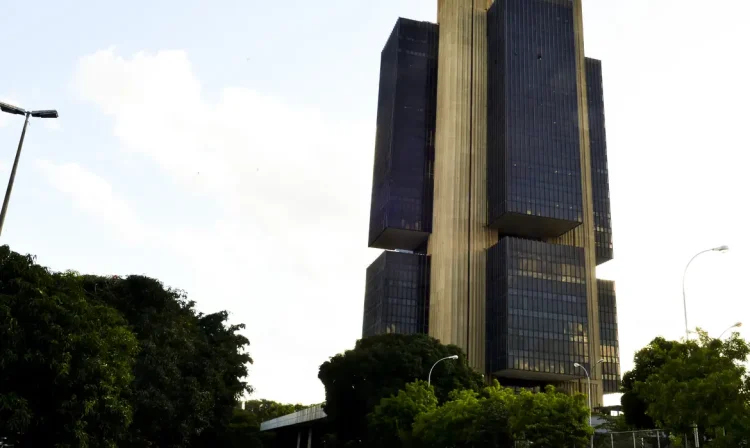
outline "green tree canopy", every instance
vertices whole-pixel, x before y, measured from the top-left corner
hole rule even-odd
[[[685,342],[673,342],[660,356],[665,361],[642,381],[636,381],[632,389],[647,405],[647,414],[662,428],[676,434],[690,433],[694,424],[698,426],[700,434],[708,440],[720,440],[727,446],[738,446],[743,441],[747,441],[750,435],[750,385],[744,364],[750,352],[748,344],[736,333],[724,341],[708,337],[706,333],[698,330],[699,339]]]
[[[141,349],[136,359],[134,380],[131,385],[134,414],[127,441],[119,446],[149,447],[212,446],[226,429],[233,416],[233,411],[240,396],[252,390],[243,379],[247,374],[247,365],[253,361],[244,349],[250,342],[238,332],[245,326],[239,325],[227,325],[228,315],[225,311],[206,315],[196,312],[194,302],[188,300],[182,291],[166,288],[157,280],[141,276],[119,278],[87,276],[85,280],[86,291],[91,299],[115,308],[123,315],[139,342]]]
[[[35,263],[32,257],[11,252],[7,245],[0,248],[0,434],[20,446],[78,446],[101,447],[117,446],[125,434],[132,418],[132,408],[129,402],[132,371],[138,349],[136,339],[126,326],[125,320],[112,308],[86,300],[81,278],[74,273],[53,274]]]
[[[412,447],[412,426],[416,418],[421,414],[433,411],[437,408],[438,402],[433,389],[426,381],[419,380],[405,385],[405,389],[399,391],[397,395],[382,399],[372,412],[368,416],[368,440],[371,446],[383,448],[395,448],[399,446]]]
[[[306,406],[299,404],[284,404],[269,400],[262,399],[258,400],[250,400],[244,402],[244,409],[248,414],[253,416],[257,420],[258,424],[270,420],[305,409]]]
[[[479,390],[483,383],[482,376],[467,365],[464,353],[457,346],[447,346],[426,335],[409,335],[390,334],[367,338],[357,341],[355,348],[335,356],[321,365],[318,376],[325,388],[326,394],[325,410],[340,441],[361,440],[365,435],[367,424],[366,417],[382,399],[397,394],[405,385],[418,379],[426,379],[433,363],[444,357],[458,355],[460,359],[441,362],[433,371],[432,384],[439,402],[446,400],[453,389]]]
[[[635,429],[652,429],[656,427],[654,420],[647,414],[647,402],[635,391],[635,383],[645,382],[648,377],[656,372],[666,363],[670,356],[672,347],[680,342],[670,341],[658,336],[645,347],[637,352],[634,357],[634,368],[623,375],[621,389],[623,393],[621,400],[626,424]]]
[[[517,440],[526,440],[536,447],[543,448],[555,448],[559,447],[582,448],[588,446],[593,430],[588,423],[589,409],[583,394],[569,395],[557,392],[553,386],[547,386],[544,393],[533,393],[527,390],[522,390],[513,403],[511,410],[511,428]]]
[[[437,408],[417,416],[413,428],[413,436],[417,446],[426,448],[431,447],[452,447],[457,448],[473,446],[478,436],[476,429],[476,424],[482,417],[482,404],[479,399],[478,393],[472,390],[458,390],[450,394],[450,399]]]
[[[513,390],[500,386],[497,382],[492,386],[484,389],[481,394],[467,390],[453,392],[450,400],[434,410],[419,414],[413,426],[413,437],[417,447],[473,447],[502,448],[513,446],[513,441],[526,441],[539,448],[582,448],[588,446],[592,430],[588,424],[588,408],[582,395],[571,396],[557,392],[549,386],[544,393],[532,393],[526,390],[517,395]]]

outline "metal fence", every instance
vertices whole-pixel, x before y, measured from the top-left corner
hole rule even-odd
[[[642,431],[637,431],[602,433],[596,434],[594,438],[594,448],[697,448],[693,434],[688,434],[682,437],[679,444],[672,443],[668,434],[660,430],[646,430]]]

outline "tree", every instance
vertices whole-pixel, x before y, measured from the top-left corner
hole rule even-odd
[[[382,399],[396,394],[408,383],[418,379],[426,379],[434,362],[444,357],[458,354],[459,360],[442,362],[433,370],[432,381],[438,401],[446,401],[451,390],[458,389],[480,390],[483,382],[481,375],[474,371],[467,365],[465,356],[459,347],[442,345],[437,340],[423,334],[413,335],[388,334],[358,340],[354,349],[335,356],[321,365],[318,376],[326,390],[326,401],[324,407],[338,438],[342,443],[363,438],[366,432],[367,422],[366,417]]]
[[[272,438],[270,434],[260,432],[260,424],[258,418],[250,412],[240,409],[234,409],[232,418],[221,440],[215,445],[230,448],[261,448],[265,446],[271,446]]]
[[[0,436],[5,436],[19,446],[73,446],[116,447],[126,433],[132,418],[132,410],[129,399],[132,370],[138,347],[136,339],[120,315],[109,307],[86,300],[81,278],[74,272],[54,274],[35,263],[32,257],[11,252],[7,245],[0,248]]]
[[[122,278],[88,276],[83,280],[90,299],[115,308],[123,315],[142,347],[136,359],[131,389],[134,414],[128,437],[120,446],[159,447],[214,446],[215,439],[220,438],[233,417],[233,410],[240,396],[252,389],[241,379],[247,375],[247,364],[253,361],[243,349],[250,343],[239,332],[244,326],[226,324],[228,317],[226,312],[205,315],[197,312],[193,301],[188,301],[184,292],[166,288],[157,280],[141,276]]]
[[[587,447],[594,432],[588,423],[589,410],[585,398],[582,394],[569,395],[557,392],[553,386],[547,386],[544,393],[533,393],[524,389],[513,402],[510,419],[512,431],[517,440],[526,440],[536,447],[544,448],[571,447],[569,448]]]
[[[704,439],[714,440],[727,446],[738,446],[750,436],[750,385],[744,364],[750,352],[748,344],[736,334],[724,341],[710,338],[706,333],[698,330],[699,338],[682,343],[674,341],[667,352],[662,355],[665,361],[643,381],[635,382],[633,390],[647,405],[647,414],[662,428],[676,434],[690,434],[695,424]]]
[[[550,385],[544,393],[532,393],[526,390],[517,395],[512,389],[502,387],[495,381],[494,385],[483,390],[481,394],[471,391],[455,391],[448,402],[433,410],[420,414],[413,425],[413,436],[418,446],[427,448],[436,446],[505,448],[513,445],[513,441],[525,441],[539,448],[575,448],[588,446],[592,431],[588,424],[588,409],[582,395],[569,396],[555,391]]]
[[[306,408],[306,406],[299,404],[284,404],[269,400],[260,399],[262,400],[251,400],[244,402],[244,410],[255,417],[259,424],[266,421],[302,410]]]
[[[438,402],[433,389],[426,381],[419,380],[405,385],[405,389],[399,391],[397,395],[381,399],[380,403],[375,408],[372,413],[368,414],[368,439],[373,447],[394,448],[399,446],[412,447],[412,426],[416,418],[421,414],[435,410]]]
[[[272,433],[260,431],[260,423],[304,409],[305,406],[298,404],[294,405],[283,404],[268,400],[251,400],[244,403],[244,409],[235,408],[231,419],[223,434],[218,438],[214,440],[214,446],[220,446],[230,448],[259,448],[272,446],[274,438]]]
[[[669,358],[672,347],[680,343],[675,341],[668,341],[661,337],[657,337],[648,345],[636,353],[634,357],[634,368],[623,375],[621,390],[623,394],[621,398],[621,403],[625,417],[625,422],[631,427],[637,429],[652,429],[656,427],[654,420],[647,413],[647,402],[635,391],[635,383],[645,382],[648,377],[656,372]]]
[[[492,386],[484,389],[481,394],[468,390],[453,392],[450,400],[438,408],[424,413],[418,416],[413,426],[413,436],[417,445],[424,448],[438,446],[503,448],[511,446],[513,442],[510,414],[515,398],[514,391],[500,386],[496,380]]]
[[[481,419],[482,405],[477,392],[470,390],[458,390],[450,394],[450,400],[431,411],[421,414],[417,417],[413,426],[413,436],[417,446],[426,448],[431,447],[452,447],[457,448],[473,446],[477,435],[475,428],[476,423]]]

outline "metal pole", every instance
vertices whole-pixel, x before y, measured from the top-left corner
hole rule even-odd
[[[660,439],[660,434],[658,429],[656,433],[657,437],[657,448],[661,448]]]
[[[591,381],[590,376],[587,371],[588,394],[589,412],[589,423],[593,431],[592,419],[591,388]],[[594,446],[594,434],[592,431],[591,442],[590,444],[591,448],[595,447]]]
[[[610,434],[611,444],[611,448],[614,448],[613,434],[611,432]]]
[[[636,448],[637,448],[636,441],[635,432],[632,433],[633,443],[633,447]]]
[[[717,251],[722,251],[727,249],[727,246],[723,246],[715,248],[704,250],[694,255],[687,264],[684,271],[683,275],[682,290],[683,294],[684,316],[686,336],[686,342],[690,338],[688,326],[687,311],[686,301],[685,282],[686,276],[688,269],[693,261],[700,255],[708,252]]]
[[[28,111],[25,115],[25,121],[16,154],[4,200],[0,214],[0,235],[2,234],[2,230],[14,182],[24,140],[30,115]]]

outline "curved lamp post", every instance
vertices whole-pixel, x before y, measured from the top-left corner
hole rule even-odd
[[[709,252],[726,252],[729,250],[729,246],[723,245],[718,247],[710,249],[704,250],[694,255],[687,264],[684,271],[683,276],[683,281],[682,286],[683,294],[684,316],[686,336],[686,342],[690,337],[690,333],[688,328],[687,311],[686,301],[685,284],[686,275],[689,267],[692,262],[700,255]]]
[[[456,360],[459,358],[458,355],[453,355],[441,359],[434,363],[429,372],[428,377],[428,386],[430,385],[431,381],[431,374],[436,365],[445,360],[451,359]]]
[[[43,118],[58,118],[58,112],[55,110],[49,110],[27,111],[23,109],[6,103],[0,102],[0,111],[12,114],[21,115],[25,116],[25,121],[18,146],[5,195],[0,214],[0,234],[2,230],[14,182],[22,148],[26,132],[30,117]]]
[[[728,331],[734,328],[738,328],[742,326],[742,322],[738,322],[724,330],[717,339],[721,339],[724,334]]]
[[[592,411],[591,388],[591,379],[588,371],[585,367],[578,363],[574,363],[574,367],[582,369],[585,373],[587,378],[588,392],[588,397],[589,419],[589,425],[593,428],[592,421]],[[605,361],[601,358],[596,364],[597,366]],[[593,436],[592,434],[591,443],[591,447],[593,448]]]

